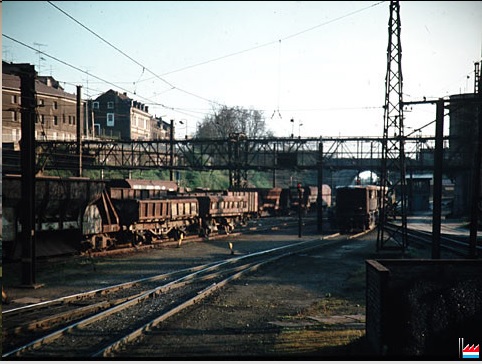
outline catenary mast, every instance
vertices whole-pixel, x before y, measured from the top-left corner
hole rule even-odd
[[[387,70],[385,82],[386,87],[384,111],[384,123],[382,145],[382,167],[380,183],[381,187],[385,189],[384,193],[380,194],[379,202],[381,207],[379,219],[377,241],[377,250],[384,249],[399,249],[404,250],[407,246],[407,214],[406,172],[404,144],[405,142],[402,91],[403,82],[401,66],[401,59],[402,55],[400,33],[401,29],[399,1],[390,1],[390,14],[388,27]],[[390,217],[401,218],[401,225],[396,229],[389,232],[386,228],[387,222]],[[397,202],[393,206],[389,201],[394,194]]]

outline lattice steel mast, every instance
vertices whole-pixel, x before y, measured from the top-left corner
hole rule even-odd
[[[402,53],[400,35],[401,26],[399,1],[390,1],[390,15],[388,27],[389,37],[387,52],[387,70],[385,82],[386,88],[384,111],[384,124],[382,144],[382,167],[380,185],[386,190],[381,195],[379,201],[381,208],[378,227],[377,249],[405,249],[407,245],[407,218],[406,214],[407,206],[405,153],[404,148],[405,139],[404,134],[404,125],[402,91],[403,81],[401,67],[401,57]],[[397,224],[397,229],[389,231],[386,227],[388,219],[401,217],[401,224]],[[394,194],[396,198],[396,203],[391,205],[391,199]]]

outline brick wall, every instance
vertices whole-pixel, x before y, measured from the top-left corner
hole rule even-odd
[[[474,260],[366,260],[366,331],[367,339],[375,354],[389,357],[442,359],[446,360],[459,359],[458,338],[464,337],[466,343],[482,344],[482,261]]]

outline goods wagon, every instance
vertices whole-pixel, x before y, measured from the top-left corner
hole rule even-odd
[[[87,178],[71,177],[67,178],[38,176],[35,180],[35,220],[36,256],[47,256],[55,254],[65,254],[78,251],[81,234],[82,217],[87,206],[101,199],[105,186],[105,181],[91,180]],[[23,209],[22,204],[21,175],[3,175],[3,188],[2,201],[3,215],[2,219],[3,227],[3,256],[7,259],[19,258],[21,254],[20,235],[22,231],[21,216]]]

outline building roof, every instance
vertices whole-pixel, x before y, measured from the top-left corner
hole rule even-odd
[[[101,100],[107,96],[112,94],[114,95],[122,101],[125,101],[125,105],[126,104],[130,105],[131,109],[138,110],[147,114],[152,117],[151,113],[150,115],[148,106],[142,103],[127,96],[127,92],[119,92],[112,89],[109,89],[109,90],[105,92],[98,96],[95,100],[97,101]]]
[[[119,98],[119,99],[127,101],[131,101],[132,99],[127,96],[127,93],[124,92],[124,93],[119,92],[112,89],[109,89],[109,90],[99,95],[96,99],[97,100],[102,98],[109,94],[113,94]]]
[[[62,87],[58,86],[58,82],[50,76],[44,76],[49,78],[54,86],[56,83],[58,87],[49,86],[43,82],[38,79],[35,80],[35,91],[39,94],[45,95],[49,95],[71,99],[76,99],[76,95],[64,91]],[[20,90],[20,77],[15,75],[4,73],[2,71],[2,88],[16,90]]]

